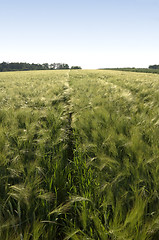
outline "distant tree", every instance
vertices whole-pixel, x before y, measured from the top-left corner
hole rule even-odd
[[[49,68],[52,69],[56,69],[56,63],[53,63],[49,65]]]
[[[49,69],[49,64],[47,63],[43,63],[42,65],[44,69],[47,69],[45,70]]]
[[[149,69],[159,69],[159,65],[151,65],[150,64]]]
[[[69,69],[69,65],[67,64],[62,64],[62,68],[60,69]]]
[[[83,69],[79,66],[72,66],[71,69]]]
[[[7,71],[8,67],[8,63],[4,62],[3,63],[2,61],[1,66],[2,71]]]
[[[58,70],[63,69],[69,69],[69,65],[64,63],[57,63],[56,65],[56,69],[60,69]]]

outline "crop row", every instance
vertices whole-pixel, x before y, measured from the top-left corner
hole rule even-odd
[[[54,74],[43,71],[36,72],[2,73],[0,76],[1,99],[0,106],[0,207],[0,239],[40,239],[41,235],[45,239],[54,239],[58,236],[57,231],[58,227],[57,223],[59,218],[52,219],[48,214],[61,203],[65,201],[67,193],[65,182],[65,178],[63,173],[68,157],[68,136],[67,132],[68,120],[68,96],[67,92],[68,84],[68,72],[64,71],[58,71]],[[55,225],[43,222],[55,221]]]
[[[157,75],[116,72],[112,71],[87,71],[80,73],[75,72],[70,75],[70,80],[73,89],[72,98],[74,105],[74,113],[72,117],[72,125],[79,139],[79,147],[86,162],[87,169],[93,169],[93,178],[90,184],[95,185],[97,182],[96,197],[92,193],[92,201],[96,203],[95,210],[93,216],[87,212],[87,226],[94,219],[95,232],[98,232],[98,236],[91,235],[92,230],[87,233],[90,238],[101,239],[157,239],[159,232],[157,223],[159,218],[158,211],[159,204],[158,200],[159,192],[158,178],[159,142],[158,137],[159,133],[158,120],[158,113],[159,109],[158,102],[159,92],[158,90],[159,80]]]

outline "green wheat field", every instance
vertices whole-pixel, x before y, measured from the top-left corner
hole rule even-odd
[[[4,72],[0,73],[0,240],[114,240],[159,240],[159,75],[147,73],[136,73],[105,70],[52,70],[48,71]]]

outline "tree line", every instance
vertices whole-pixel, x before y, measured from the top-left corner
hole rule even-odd
[[[150,64],[149,69],[159,69],[159,65],[151,65]]]
[[[31,63],[17,62],[13,62],[9,63],[7,62],[4,62],[0,63],[0,72],[13,71],[20,71],[37,70],[53,70],[70,69],[81,69],[81,67],[77,66],[73,66],[70,68],[68,64],[64,63],[53,63],[49,64],[47,63],[39,64]]]
[[[159,74],[159,68],[154,69],[150,68],[101,68],[101,70],[113,70],[122,71],[133,72],[146,73],[150,73]]]

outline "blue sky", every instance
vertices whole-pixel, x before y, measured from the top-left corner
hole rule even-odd
[[[42,0],[0,0],[0,17],[1,27],[0,34],[0,62],[5,61],[9,62],[13,61],[24,62],[45,63],[61,62],[68,63],[70,66],[75,65],[79,65],[86,69],[105,67],[147,67],[152,64],[159,64],[159,0],[82,0],[78,1],[68,0]]]

